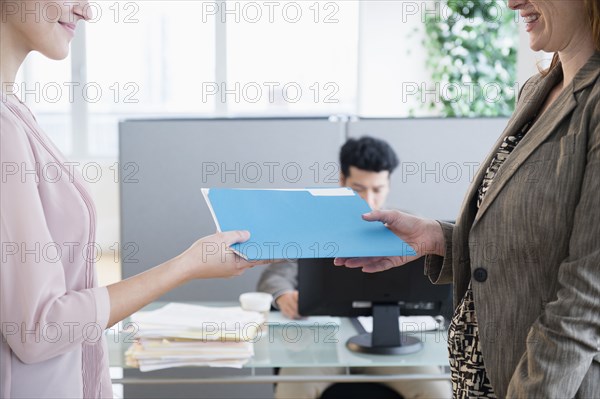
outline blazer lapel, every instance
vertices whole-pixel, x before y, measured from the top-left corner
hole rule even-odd
[[[526,123],[533,115],[528,109],[524,108],[516,112],[511,119],[501,135],[494,144],[491,151],[480,165],[480,166],[468,190],[467,195],[463,204],[462,207],[468,206],[473,199],[474,196],[478,195],[478,190],[484,177],[486,171],[492,160],[496,154],[498,149],[506,136],[513,133]]]
[[[571,86],[564,90],[550,107],[541,115],[504,163],[500,168],[491,185],[475,217],[473,226],[482,218],[501,190],[534,151],[538,147],[554,132],[557,125],[574,110],[577,103]],[[515,116],[513,122],[507,128],[502,137],[513,134],[533,118],[540,108],[551,90],[562,78],[562,68],[558,65],[548,76],[534,83],[525,94],[523,106]],[[478,174],[478,188],[488,166],[496,152],[500,143],[495,147]],[[476,196],[476,190],[470,194]]]
[[[477,210],[472,204],[474,198],[478,193],[478,189],[480,186],[487,168],[496,154],[497,149],[499,148],[505,137],[515,131],[534,115],[533,114],[530,107],[518,107],[505,128],[503,132],[492,147],[491,151],[480,165],[477,172],[472,180],[462,203],[457,222],[465,226],[471,226],[474,218],[474,214]],[[523,101],[527,101],[526,92],[522,93]],[[533,108],[537,105],[532,104]],[[470,230],[466,229],[467,233]]]

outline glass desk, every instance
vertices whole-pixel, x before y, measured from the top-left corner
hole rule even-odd
[[[405,333],[418,338],[423,342],[423,349],[417,353],[406,355],[372,355],[353,352],[346,348],[346,340],[358,332],[351,319],[339,317],[339,324],[330,322],[302,323],[291,321],[269,323],[265,325],[254,343],[254,357],[237,373],[226,372],[223,377],[173,378],[161,378],[158,372],[137,373],[140,377],[113,378],[113,384],[196,384],[219,383],[262,383],[323,381],[336,382],[380,382],[403,379],[410,380],[449,380],[451,376],[447,372],[435,374],[415,374],[401,373],[372,375],[351,373],[351,368],[436,366],[446,370],[448,366],[447,339],[447,331],[418,332],[414,331]],[[121,331],[116,333],[114,328],[107,331],[110,367],[132,369],[125,364],[125,352],[134,341],[133,334]],[[266,369],[281,368],[287,367],[315,368],[314,375],[282,376],[265,374]],[[327,375],[319,374],[319,367],[336,367],[345,369],[345,374]],[[167,304],[158,302],[148,306],[143,310],[152,310]],[[212,306],[237,306],[233,303],[201,303]],[[184,367],[189,370],[195,367]]]

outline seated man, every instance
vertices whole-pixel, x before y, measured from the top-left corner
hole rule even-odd
[[[342,146],[340,154],[340,185],[352,188],[375,210],[382,208],[390,190],[390,176],[398,164],[397,156],[391,147],[384,141],[369,137],[363,137],[358,140],[350,139]],[[274,298],[274,306],[280,310],[282,314],[291,319],[299,319],[297,281],[298,266],[296,262],[280,262],[269,266],[263,273],[258,283],[258,290],[272,294]],[[452,395],[450,382],[445,381],[395,381],[385,383],[406,399],[417,398],[450,398]],[[286,398],[318,398],[331,383],[324,382],[308,383],[278,383],[274,394],[277,399]],[[356,372],[374,374],[384,374],[417,373],[422,374],[441,373],[439,367],[416,367],[394,368],[378,368],[352,369]],[[280,375],[323,374],[344,374],[344,368],[328,368],[320,372],[310,368],[285,368],[280,370]]]

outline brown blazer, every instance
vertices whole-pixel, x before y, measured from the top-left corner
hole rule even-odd
[[[428,256],[425,272],[435,284],[454,283],[455,307],[462,298],[471,279],[485,365],[498,398],[600,398],[600,52],[596,52],[545,113],[539,118],[502,166],[491,185],[479,210],[475,206],[477,191],[487,167],[504,137],[517,131],[537,113],[549,92],[562,78],[562,68],[555,68],[547,77],[535,76],[525,84],[514,113],[502,135],[481,167],[468,191],[455,225],[442,223],[446,244],[446,257]]]

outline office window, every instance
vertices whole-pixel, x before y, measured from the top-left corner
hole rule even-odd
[[[179,114],[211,115],[214,111],[214,101],[203,102],[200,94],[204,82],[215,80],[215,45],[214,22],[198,23],[202,10],[202,2],[188,1],[139,1],[135,2],[96,2],[102,16],[89,23],[87,31],[87,60],[88,82],[102,91],[103,95],[89,101],[89,150],[92,155],[108,156],[116,154],[117,140],[117,123],[120,118],[136,115]]]
[[[358,1],[327,1],[273,2],[271,7],[267,7],[268,3],[246,2],[231,3],[226,15],[227,37],[227,92],[221,91],[217,101],[227,101],[227,109],[230,114],[287,115],[326,115],[356,112],[356,85],[358,50]]]
[[[291,116],[345,114],[374,117],[445,116],[489,116],[485,101],[473,108],[468,100],[465,107],[447,111],[454,105],[435,100],[436,96],[456,96],[456,78],[446,79],[448,73],[432,70],[432,65],[443,67],[450,57],[432,63],[432,40],[435,29],[451,29],[454,42],[446,51],[451,55],[465,48],[465,40],[477,39],[478,32],[501,31],[486,48],[501,48],[494,58],[506,53],[510,64],[515,62],[517,20],[498,25],[495,11],[510,16],[505,3],[492,0],[482,3],[490,14],[471,23],[469,15],[450,25],[447,17],[450,4],[446,0],[416,3],[401,1],[296,1],[268,2],[238,1],[142,1],[92,2],[96,16],[86,26],[79,44],[74,44],[70,59],[58,62],[46,60],[37,53],[30,56],[23,71],[23,80],[31,85],[52,82],[63,88],[59,101],[53,101],[52,85],[48,86],[44,101],[33,101],[38,120],[67,155],[83,158],[117,158],[118,119],[130,117],[163,115],[226,116]],[[490,93],[502,101],[501,114],[509,114],[518,82],[514,82],[514,64],[491,68],[484,62],[489,79],[477,84],[490,86]],[[472,78],[479,69],[477,62],[464,66],[464,55],[451,61],[468,72],[461,75]],[[65,84],[79,84],[74,89],[78,95],[72,104],[69,100],[69,89]],[[469,81],[458,84],[464,95],[472,85]],[[432,15],[437,25],[427,27],[426,22]],[[495,92],[498,82],[502,93]]]

